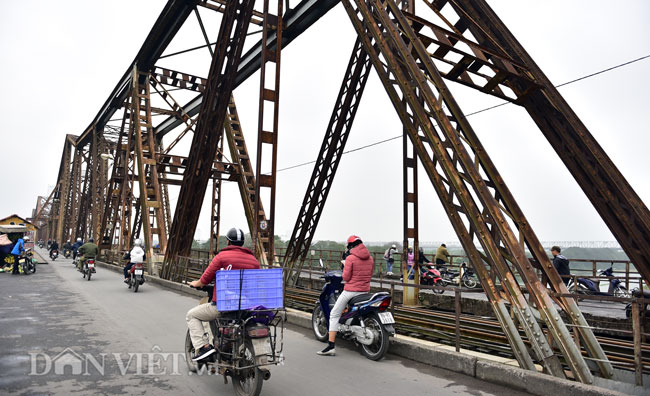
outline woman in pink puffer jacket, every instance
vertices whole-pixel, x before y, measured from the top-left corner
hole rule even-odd
[[[345,282],[344,290],[338,298],[330,314],[329,325],[329,342],[327,347],[321,351],[316,352],[320,355],[335,355],[335,340],[338,330],[339,320],[349,300],[356,296],[370,291],[370,282],[374,269],[374,261],[369,252],[359,237],[353,235],[348,238],[347,243],[347,247],[349,254],[346,258],[342,277]]]

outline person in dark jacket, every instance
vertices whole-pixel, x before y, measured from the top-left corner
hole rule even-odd
[[[99,250],[98,246],[94,243],[94,239],[90,238],[87,243],[86,243],[79,248],[77,252],[82,259],[78,260],[77,267],[79,271],[81,271],[85,260],[90,259],[94,259],[99,254]]]
[[[330,314],[329,327],[329,342],[327,347],[322,350],[317,352],[318,355],[324,355],[333,356],[336,354],[335,347],[335,340],[338,330],[340,317],[347,304],[353,297],[370,291],[370,282],[374,269],[374,260],[360,238],[355,235],[351,235],[347,241],[347,250],[349,253],[346,257],[342,277],[345,282],[344,290],[338,298]]]
[[[191,282],[189,285],[194,288],[202,287],[216,280],[216,272],[220,270],[259,269],[260,265],[252,251],[243,247],[245,237],[241,229],[233,228],[227,232],[226,237],[228,242],[228,246],[221,250],[213,259],[210,265],[206,269],[199,280]],[[193,308],[187,312],[186,319],[190,335],[195,352],[192,358],[193,361],[199,361],[204,359],[216,352],[214,346],[210,345],[206,334],[202,322],[216,320],[219,316],[219,312],[216,307],[216,303],[217,291],[215,282],[213,301]]]
[[[58,253],[59,247],[59,246],[56,240],[53,240],[49,248],[49,255],[51,259],[54,251],[57,251]]]
[[[569,260],[565,256],[561,255],[561,248],[558,246],[554,246],[550,249],[553,256],[553,264],[555,268],[558,272],[566,286],[570,278],[570,273]]]
[[[77,259],[76,258],[78,252],[78,250],[83,244],[83,242],[81,238],[77,238],[76,242],[72,245],[73,259]]]

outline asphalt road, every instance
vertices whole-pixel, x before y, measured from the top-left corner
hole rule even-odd
[[[85,394],[233,395],[232,385],[224,385],[223,377],[206,375],[200,376],[188,374],[182,352],[186,330],[185,313],[199,300],[146,282],[136,295],[129,291],[117,273],[101,268],[88,283],[72,265],[70,260],[58,259],[53,263],[38,266],[36,275],[0,274],[0,394],[25,395],[58,394]],[[286,364],[272,368],[272,378],[264,383],[262,396],[309,395],[426,395],[524,395],[519,392],[449,371],[435,368],[390,355],[380,362],[373,362],[363,357],[351,343],[337,342],[337,357],[320,357],[314,353],[324,345],[315,340],[310,331],[290,325],[285,330],[285,348]]]

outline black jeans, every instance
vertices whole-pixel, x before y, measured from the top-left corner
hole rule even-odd
[[[14,259],[13,269],[12,273],[18,274],[19,272],[19,262],[20,256],[18,255],[13,255]]]

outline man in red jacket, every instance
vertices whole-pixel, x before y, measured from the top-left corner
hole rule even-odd
[[[194,281],[189,284],[191,287],[199,288],[209,284],[214,281],[218,270],[260,269],[260,265],[258,261],[251,250],[243,247],[244,241],[244,234],[241,229],[233,228],[227,232],[226,237],[228,241],[228,246],[221,250],[213,259],[211,263],[201,276],[200,280]],[[219,313],[216,307],[216,282],[212,302],[200,305],[188,311],[186,318],[188,325],[190,335],[195,351],[192,361],[197,361],[202,360],[216,352],[215,348],[210,344],[202,322],[214,320],[219,317]]]
[[[366,247],[358,236],[352,235],[347,239],[347,250],[349,253],[345,259],[345,263],[342,277],[345,282],[344,290],[338,298],[330,314],[329,325],[329,342],[326,348],[317,352],[318,355],[335,356],[335,340],[338,330],[340,317],[347,304],[353,297],[370,291],[370,282],[374,269],[374,261]]]

